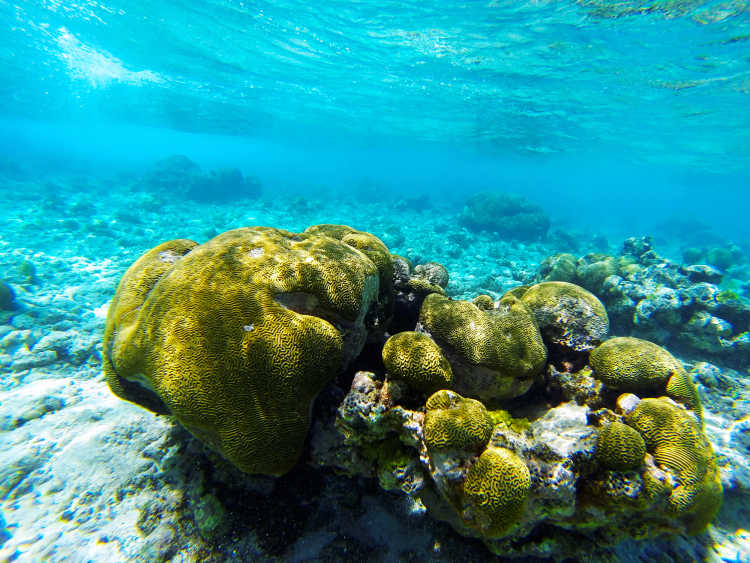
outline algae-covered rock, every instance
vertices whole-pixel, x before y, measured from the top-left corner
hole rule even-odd
[[[444,289],[447,287],[449,280],[449,274],[446,268],[442,264],[432,261],[422,264],[418,264],[414,269],[414,276],[425,280],[430,283],[438,286]]]
[[[404,257],[397,255],[391,255],[394,267],[393,271],[394,309],[393,321],[390,328],[391,333],[415,330],[422,304],[426,296],[432,293],[445,294],[445,289],[430,280],[439,281],[444,281],[439,265],[435,263],[439,268],[431,267],[421,270],[421,275],[417,275],[411,261]]]
[[[409,386],[417,390],[427,392],[450,388],[453,380],[453,376],[450,365],[443,355],[438,345],[425,334],[408,331],[399,333],[389,338],[383,348],[382,352],[383,362],[390,377],[404,381]]]
[[[319,390],[362,350],[367,334],[365,320],[378,295],[381,272],[367,254],[346,243],[321,234],[298,234],[270,228],[255,227],[229,231],[201,245],[185,240],[166,242],[143,255],[124,275],[109,310],[103,344],[103,368],[111,389],[119,396],[157,412],[170,413],[194,435],[223,454],[232,463],[247,473],[285,474],[299,457],[309,424],[310,405]],[[378,247],[369,252],[378,256]]]
[[[437,294],[430,294],[425,298],[420,314],[420,324],[423,330],[429,333],[438,344],[451,365],[454,375],[454,389],[464,395],[485,400],[515,397],[524,394],[544,367],[546,360],[546,350],[532,313],[520,300],[511,295],[504,296],[492,311],[486,311],[467,301],[455,301]]]

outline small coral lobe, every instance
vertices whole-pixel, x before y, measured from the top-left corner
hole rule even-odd
[[[440,390],[429,397],[426,403],[426,410],[424,428],[425,442],[429,448],[438,449],[461,449],[478,451],[485,447],[490,438],[493,426],[491,417],[483,404],[473,399],[463,397],[456,393],[449,390]]]
[[[633,428],[620,422],[615,421],[605,425],[599,430],[595,454],[595,459],[603,466],[609,469],[620,470],[636,469],[640,466],[646,453],[646,445],[640,434]]]
[[[668,351],[654,343],[642,339],[631,337],[616,337],[608,340],[593,350],[590,355],[590,364],[594,371],[596,377],[609,387],[623,391],[645,391],[663,388],[673,373],[684,369],[678,360],[671,355]]]
[[[467,511],[471,525],[480,531],[485,538],[492,538],[501,536],[518,521],[522,515],[527,497],[531,488],[531,477],[528,467],[513,451],[499,447],[488,447],[470,468],[464,486],[464,494],[468,506]]]
[[[433,292],[424,299],[420,314],[420,324],[436,341],[450,363],[454,374],[454,387],[459,393],[484,400],[511,398],[524,394],[530,387],[534,379],[542,370],[546,362],[547,352],[532,313],[517,297],[506,294],[491,311],[486,311],[467,301],[457,301]]]
[[[411,387],[420,391],[433,392],[437,390],[450,388],[453,378],[451,367],[434,341],[424,334],[411,331],[405,331],[390,337],[384,346],[382,352],[383,363],[390,377],[404,381]]]
[[[656,463],[669,469],[675,474],[678,480],[668,499],[670,511],[685,520],[689,532],[696,533],[702,530],[715,516],[721,505],[723,492],[717,464],[712,447],[703,433],[699,422],[693,414],[667,397],[642,399],[625,418],[625,422],[641,433],[649,453],[653,454]]]

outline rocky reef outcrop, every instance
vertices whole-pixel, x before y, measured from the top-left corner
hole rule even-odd
[[[414,267],[370,234],[339,225],[316,225],[300,233],[260,227],[233,230],[202,244],[184,240],[169,241],[144,254],[124,275],[109,311],[102,353],[106,379],[116,395],[171,418],[243,472],[283,476],[302,458],[351,476],[376,478],[383,489],[404,495],[414,510],[450,524],[461,535],[481,539],[492,553],[522,557],[607,556],[622,541],[704,531],[721,506],[723,494],[720,465],[705,431],[703,409],[692,375],[665,349],[651,341],[630,337],[610,337],[610,313],[591,290],[561,279],[513,289],[497,300],[485,295],[469,302],[446,297],[447,271],[435,263]]]
[[[649,237],[627,239],[620,255],[590,254],[580,257],[565,253],[549,256],[542,262],[537,276],[538,280],[571,282],[586,288],[598,297],[605,305],[614,331],[619,334],[630,335],[651,340],[692,356],[708,358],[737,369],[743,369],[750,364],[750,303],[739,291],[729,287],[722,287],[724,272],[707,263],[682,264],[673,262],[656,253]],[[713,258],[714,263],[730,264]]]

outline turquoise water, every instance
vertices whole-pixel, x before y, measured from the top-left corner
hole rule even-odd
[[[419,264],[440,261],[451,275],[443,291],[455,300],[487,295],[496,301],[510,289],[544,280],[546,256],[571,252],[578,268],[573,280],[603,300],[609,313],[610,336],[636,335],[666,347],[684,364],[704,403],[706,436],[716,451],[725,504],[707,533],[641,542],[629,540],[590,557],[628,561],[750,561],[750,300],[750,3],[739,1],[652,1],[384,2],[122,1],[0,1],[0,410],[0,561],[483,560],[491,553],[468,533],[432,519],[419,496],[382,491],[375,472],[336,465],[320,451],[337,405],[349,390],[353,367],[322,393],[300,465],[280,480],[242,475],[176,424],[113,396],[102,373],[104,323],[120,279],[137,257],[167,239],[188,238],[202,244],[228,229],[260,225],[300,231],[319,223],[345,224],[378,236],[392,252]],[[585,557],[590,537],[577,552],[569,545],[506,554],[543,558]],[[583,271],[606,255],[620,261],[608,286]],[[355,369],[384,370],[372,333]],[[508,196],[520,198],[534,220],[499,211]],[[531,407],[513,415],[536,417]]]
[[[658,217],[695,215],[744,237],[742,213],[750,166],[748,94],[750,20],[743,2],[659,2],[371,3],[329,2],[313,8],[306,3],[210,2],[192,3],[4,2],[1,8],[5,27],[0,61],[5,79],[2,89],[3,151],[9,158],[33,156],[62,164],[139,166],[171,153],[185,153],[206,166],[226,162],[270,181],[279,178],[302,192],[306,180],[318,178],[341,188],[364,177],[395,191],[451,193],[498,188],[519,192],[583,221],[603,210],[618,222],[613,206],[647,228]]]

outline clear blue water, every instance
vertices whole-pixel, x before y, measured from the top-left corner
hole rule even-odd
[[[245,481],[212,466],[177,424],[113,397],[102,376],[102,339],[108,307],[124,272],[143,252],[168,239],[184,237],[203,242],[230,228],[259,224],[300,231],[317,222],[345,223],[374,233],[415,263],[437,260],[450,271],[449,296],[467,299],[533,282],[544,257],[557,252],[621,254],[625,237],[653,235],[657,253],[681,264],[687,247],[700,247],[697,260],[724,258],[725,276],[708,302],[714,315],[695,316],[684,300],[672,316],[669,277],[685,269],[662,262],[644,269],[652,277],[631,288],[634,301],[618,314],[637,329],[649,330],[651,299],[661,307],[652,337],[664,345],[685,335],[684,358],[706,406],[706,432],[714,446],[724,482],[724,508],[709,533],[696,538],[622,544],[622,561],[684,560],[749,561],[750,417],[747,348],[750,285],[750,2],[731,0],[342,1],[134,0],[0,0],[0,384],[0,561],[350,560],[361,542],[375,560],[484,560],[490,552],[415,512],[419,509],[358,480],[331,479],[324,489],[305,462],[271,494],[271,481]],[[468,197],[481,191],[518,193],[543,209],[551,220],[550,235],[540,240],[507,240],[490,229],[470,233],[460,218]],[[203,172],[179,181],[212,178],[211,170],[233,166],[263,183],[262,197],[217,202],[210,197],[185,197],[185,185],[163,189],[150,175],[157,160],[181,153],[199,164]],[[218,526],[226,507],[228,528],[202,538],[202,524]],[[422,195],[436,205],[424,212]]]
[[[604,2],[423,2],[243,2],[210,0],[206,2],[71,2],[51,1],[1,2],[0,15],[6,24],[0,33],[1,113],[0,141],[5,158],[34,160],[45,166],[141,168],[170,153],[184,153],[205,166],[229,164],[300,193],[312,182],[345,189],[366,180],[394,193],[428,192],[446,198],[482,189],[503,189],[523,194],[545,206],[562,223],[648,230],[666,218],[699,218],[735,239],[744,239],[750,165],[750,14],[744,2]]]

